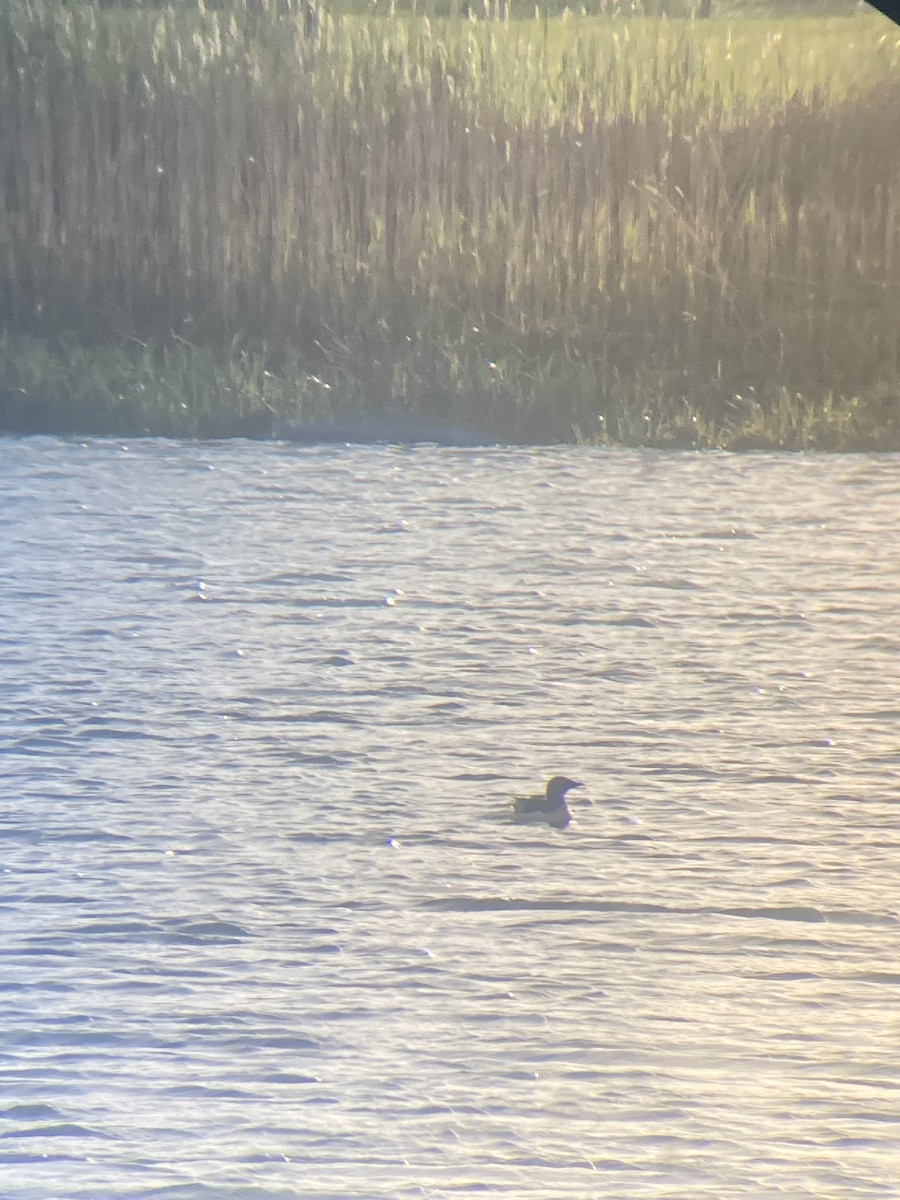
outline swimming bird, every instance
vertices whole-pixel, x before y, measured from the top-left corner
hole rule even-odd
[[[583,787],[584,784],[562,776],[555,776],[547,782],[545,794],[516,798],[513,803],[513,821],[517,823],[547,823],[556,828],[563,828],[571,822],[571,814],[566,803],[566,794],[569,790]]]

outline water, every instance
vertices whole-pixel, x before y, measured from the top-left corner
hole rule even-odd
[[[286,445],[24,441],[0,441],[0,864],[0,1189],[5,1200],[475,1197],[630,1200],[900,1196],[900,1089],[898,567],[898,457],[735,455],[573,449],[299,448]],[[559,771],[585,779],[591,804],[565,832],[508,823],[508,798]]]

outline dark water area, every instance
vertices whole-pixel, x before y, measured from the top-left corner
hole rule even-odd
[[[244,415],[226,410],[189,411],[186,406],[170,413],[143,413],[123,404],[117,413],[68,396],[53,399],[36,397],[23,391],[13,392],[0,388],[0,437],[49,436],[56,439],[158,437],[198,440],[244,439],[262,441],[273,440],[317,447],[328,445],[425,444],[465,448],[531,443],[531,439],[500,438],[473,425],[414,417],[405,412],[381,413],[375,418],[357,414],[342,418],[287,420],[264,408]],[[550,442],[571,441],[571,428],[563,424],[564,436],[543,439]]]
[[[0,439],[0,1190],[5,1200],[257,1200],[501,1196],[529,1200],[900,1197],[900,1050],[897,1039],[900,770],[898,456],[681,453],[577,448],[462,448],[35,439]],[[511,824],[509,799],[562,771],[587,783],[568,829]]]

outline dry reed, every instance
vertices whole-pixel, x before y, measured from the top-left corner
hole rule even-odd
[[[226,354],[265,348],[267,365],[328,384],[327,402],[370,412],[403,410],[514,436],[722,442],[724,430],[758,430],[761,442],[828,441],[827,429],[861,420],[900,379],[900,166],[893,133],[900,125],[897,43],[879,20],[716,23],[559,21],[489,22],[323,16],[315,37],[291,7],[122,14],[46,0],[11,0],[0,17],[0,322],[6,330],[97,345],[121,338],[161,347],[173,336]],[[805,417],[786,418],[800,393]],[[313,406],[308,386],[293,408]],[[797,433],[814,410],[813,433]]]

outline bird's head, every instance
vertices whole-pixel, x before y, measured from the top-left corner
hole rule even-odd
[[[580,788],[584,786],[584,784],[564,776],[555,776],[547,783],[546,794],[549,801],[556,802],[562,802],[566,794],[569,790]]]

